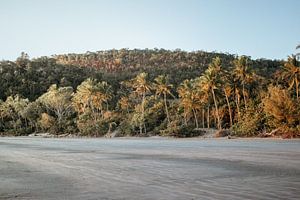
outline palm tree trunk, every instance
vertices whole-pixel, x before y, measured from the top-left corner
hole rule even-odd
[[[197,130],[199,128],[198,121],[195,109],[192,109],[194,116]]]
[[[216,114],[216,110],[215,112],[213,112],[214,121],[214,125],[217,127],[218,126]]]
[[[142,129],[144,126],[144,130],[146,134],[145,118],[144,113],[144,111],[145,107],[144,109],[145,97],[145,93],[144,91],[142,98],[142,120],[141,124],[142,122],[141,127]]]
[[[216,100],[215,94],[213,89],[211,89],[212,93],[215,106],[217,118],[218,127],[219,131],[221,128],[220,119],[218,107]]]
[[[170,123],[170,119],[168,109],[167,102],[166,95],[164,92],[164,101],[166,113],[168,122],[169,125]]]
[[[144,121],[144,131],[145,135],[147,132],[146,126]]]
[[[232,127],[232,115],[231,108],[228,95],[227,94],[225,91],[224,89],[224,91],[225,95],[227,104],[228,106],[229,115],[230,119],[230,127]]]
[[[210,105],[208,105],[207,119],[207,128],[210,128],[210,117],[209,119],[210,115]]]
[[[243,98],[245,106],[245,109],[247,109],[247,105],[245,91],[245,85],[243,82],[242,87],[243,92],[242,90],[243,94]]]
[[[237,113],[238,113],[237,122],[239,122],[240,116],[240,105],[239,94],[236,94],[236,99],[235,97],[236,101]]]
[[[184,123],[186,127],[187,125],[187,114],[184,110]]]
[[[140,135],[144,134],[143,133],[143,128],[141,122],[139,126],[140,131]]]
[[[299,90],[298,86],[299,88],[299,83],[297,78],[295,78],[296,92],[297,101],[299,97]]]
[[[202,109],[202,128],[205,128],[205,111],[206,110]]]

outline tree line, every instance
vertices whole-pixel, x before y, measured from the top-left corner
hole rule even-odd
[[[300,124],[299,90],[300,72],[299,57],[292,55],[285,61],[275,61],[263,59],[253,60],[249,57],[214,53],[159,50],[128,50],[124,49],[82,54],[72,54],[70,58],[66,55],[39,58],[30,60],[27,54],[23,53],[15,62],[9,61],[0,62],[1,87],[0,96],[0,133],[14,135],[26,135],[36,132],[49,132],[55,134],[63,134],[67,133],[85,136],[101,136],[105,135],[128,136],[144,136],[157,135],[181,137],[188,137],[200,135],[207,129],[212,128],[221,130],[226,129],[239,136],[256,136],[272,132],[276,135],[287,137],[298,137],[300,132]]]

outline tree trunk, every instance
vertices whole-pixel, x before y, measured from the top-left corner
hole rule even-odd
[[[205,111],[206,110],[202,109],[202,128],[205,128]]]
[[[299,83],[297,78],[295,78],[296,92],[297,101],[299,97],[299,90],[298,86],[299,88]]]
[[[57,117],[59,131],[61,131],[62,126],[61,128],[62,115],[59,111],[57,114],[58,119]]]
[[[145,97],[145,93],[144,91],[142,98],[142,122],[141,127],[144,127],[145,131],[146,134],[146,132],[145,119],[144,112],[145,107],[144,109]]]
[[[170,123],[170,119],[168,109],[167,102],[166,95],[164,92],[164,101],[166,113],[168,122],[169,125]]]
[[[216,110],[215,113],[213,113],[214,124],[217,128],[218,125],[217,121],[216,117],[217,119],[216,114]]]
[[[109,105],[108,102],[105,102],[106,106],[106,111],[110,110],[109,109]]]
[[[243,82],[242,86],[243,98],[245,106],[245,109],[247,109],[247,105],[245,91],[245,86]]]
[[[225,91],[225,90],[224,88],[224,92],[225,94],[226,100],[228,107],[229,114],[230,120],[230,127],[232,127],[232,115],[231,108],[228,95],[227,94]]]
[[[184,111],[184,123],[186,127],[187,125],[187,115],[185,109]]]
[[[237,113],[238,113],[237,122],[239,122],[240,118],[240,101],[239,94],[236,94],[236,99],[235,97],[236,101]]]
[[[199,128],[198,121],[195,109],[192,109],[194,116],[197,130]]]
[[[143,133],[143,128],[141,122],[139,126],[140,131],[140,135],[144,134]]]
[[[144,132],[146,136],[147,131],[146,126],[144,121]]]
[[[216,100],[215,94],[213,89],[211,89],[213,96],[215,106],[217,118],[218,127],[219,131],[221,128],[220,119],[218,107]]]
[[[209,119],[210,115],[210,105],[208,105],[207,119],[207,128],[210,128],[210,117]]]

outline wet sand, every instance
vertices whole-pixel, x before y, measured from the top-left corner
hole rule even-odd
[[[35,138],[0,138],[0,199],[54,199],[126,199],[130,200],[151,199],[239,199],[300,199],[300,140],[258,139],[237,139],[233,140],[219,139],[128,139],[57,139]]]

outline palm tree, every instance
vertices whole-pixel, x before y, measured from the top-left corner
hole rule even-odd
[[[127,114],[129,113],[129,109],[130,105],[129,98],[124,96],[122,96],[118,102],[119,106],[120,106],[121,110],[126,110]]]
[[[231,127],[233,123],[232,112],[231,106],[230,103],[230,98],[234,90],[232,86],[233,84],[234,86],[233,81],[232,74],[228,71],[227,70],[223,70],[222,77],[223,81],[224,79],[223,90],[225,97],[228,109],[229,117],[230,123],[229,121],[230,127]]]
[[[95,88],[97,96],[96,102],[98,98],[99,105],[102,109],[103,106],[102,105],[104,102],[106,106],[106,111],[108,111],[108,104],[109,106],[108,102],[112,97],[112,88],[107,82],[104,81],[100,82],[96,85],[96,87]]]
[[[142,134],[143,127],[146,134],[145,116],[145,101],[146,95],[149,91],[150,93],[151,87],[149,83],[148,84],[147,78],[148,74],[143,72],[143,73],[138,74],[136,78],[135,78],[131,81],[131,85],[134,90],[134,93],[139,96],[141,96],[142,101],[141,105],[142,123],[140,126],[140,133]]]
[[[229,96],[230,97],[232,93],[232,89],[230,85],[226,85],[223,89],[225,96],[228,108],[229,115],[230,119],[230,127],[232,127],[232,113],[230,104],[229,100]]]
[[[193,81],[189,80],[185,80],[180,86],[178,89],[178,93],[180,98],[180,106],[183,107],[184,111],[184,117],[185,125],[187,125],[187,119],[190,118],[191,114],[193,116],[195,120],[196,128],[199,128],[198,120],[197,116],[197,112],[201,107],[201,101],[199,97],[198,92],[194,87],[194,85]]]
[[[284,67],[282,73],[282,78],[288,81],[289,89],[289,90],[295,87],[297,100],[299,97],[299,92],[300,74],[300,65],[295,56],[290,56],[287,61],[284,65]]]
[[[234,68],[233,72],[235,79],[235,81],[239,82],[242,86],[242,92],[245,108],[247,108],[246,92],[245,88],[246,84],[250,81],[252,77],[252,73],[248,65],[248,58],[244,56],[241,56],[233,61]]]
[[[87,79],[78,86],[77,89],[76,93],[73,95],[72,102],[75,109],[79,114],[84,113],[85,113],[88,108],[93,114],[92,117],[93,117],[95,121],[97,119],[97,115],[96,113],[100,112],[100,113],[103,118],[103,112],[104,108],[103,104],[106,104],[106,110],[108,110],[108,102],[111,98],[111,86],[106,82],[98,82],[95,80],[91,79]]]
[[[168,124],[170,124],[170,118],[168,109],[167,100],[167,95],[174,97],[174,96],[171,92],[172,87],[173,89],[173,85],[171,84],[169,84],[168,76],[160,75],[154,79],[155,83],[154,82],[154,87],[156,91],[156,96],[160,96],[163,95],[163,98],[165,107],[165,111],[167,116]]]
[[[221,129],[221,124],[218,106],[216,98],[215,90],[220,88],[221,82],[221,78],[220,80],[221,70],[221,61],[219,57],[217,57],[213,59],[213,60],[209,65],[208,69],[204,72],[200,78],[200,82],[201,88],[202,90],[207,92],[208,93],[210,92],[212,95],[216,111],[218,129]]]
[[[236,86],[238,85],[235,85],[234,92],[235,97],[235,101],[237,112],[237,121],[239,121],[240,117],[240,100],[241,96],[240,93],[240,89]]]

